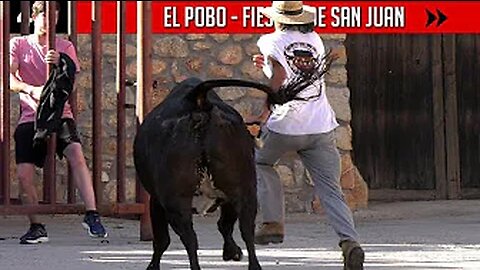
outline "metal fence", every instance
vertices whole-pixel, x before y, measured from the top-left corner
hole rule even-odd
[[[140,215],[140,240],[148,240],[152,238],[150,222],[148,195],[137,181],[135,198],[135,202],[129,203],[126,199],[126,175],[125,171],[126,155],[126,130],[125,126],[126,92],[126,54],[125,43],[126,29],[125,25],[126,15],[126,2],[117,1],[117,58],[116,77],[117,99],[117,184],[116,188],[117,196],[115,202],[106,202],[101,194],[102,156],[102,72],[101,59],[102,55],[101,30],[101,1],[92,1],[92,29],[91,33],[92,45],[91,62],[93,112],[92,110],[93,158],[92,175],[98,210],[104,215],[113,215],[118,216],[136,214]],[[55,133],[48,141],[48,153],[44,169],[43,182],[43,197],[38,205],[22,205],[18,199],[11,198],[11,183],[16,179],[11,179],[10,142],[11,135],[10,110],[11,112],[9,81],[9,41],[11,36],[10,29],[10,1],[1,1],[0,6],[1,10],[0,31],[1,47],[0,56],[2,60],[0,67],[1,94],[0,111],[0,135],[1,151],[0,170],[1,174],[0,185],[0,215],[48,214],[75,214],[84,212],[84,206],[76,202],[75,195],[75,189],[70,170],[68,180],[68,193],[66,203],[57,203],[56,193],[55,142]],[[137,124],[141,123],[144,116],[151,110],[152,80],[151,49],[151,1],[138,1],[137,6],[137,75],[136,112]],[[68,1],[68,37],[73,44],[77,46],[77,30],[76,1]],[[48,31],[47,44],[48,48],[54,48],[55,26],[55,6],[52,1],[48,1],[46,10],[48,21],[47,25]],[[21,1],[22,22],[21,27],[21,34],[29,34],[30,5],[29,1]],[[70,103],[73,109],[74,117],[77,113],[76,90],[70,98]]]

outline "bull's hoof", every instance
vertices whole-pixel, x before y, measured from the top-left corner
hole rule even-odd
[[[249,266],[248,270],[262,270],[262,269],[258,262],[257,263],[251,264]]]
[[[241,261],[243,257],[243,254],[241,248],[236,245],[232,244],[233,245],[224,245],[223,252],[223,260],[226,261],[232,261],[230,260],[237,261]]]
[[[161,265],[157,264],[150,263],[148,267],[147,266],[146,270],[160,270],[160,266]]]

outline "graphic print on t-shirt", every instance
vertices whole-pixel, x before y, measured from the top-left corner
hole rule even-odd
[[[318,61],[317,57],[318,53],[314,46],[310,44],[303,42],[295,42],[285,47],[284,55],[289,66],[294,73],[297,74],[304,72],[311,72],[313,68],[317,68]]]

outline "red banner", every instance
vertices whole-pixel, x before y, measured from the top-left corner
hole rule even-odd
[[[369,1],[304,1],[304,3],[316,7],[316,31],[320,33],[401,33],[416,34],[439,33],[480,33],[480,1],[383,1],[379,2]],[[273,31],[273,26],[270,20],[261,14],[261,8],[271,6],[271,1],[152,1],[152,32],[158,34],[203,33],[264,33]],[[102,1],[102,33],[115,33],[117,25],[116,1]],[[91,1],[78,1],[78,33],[91,33]],[[128,33],[135,33],[137,29],[137,1],[128,1],[127,6],[126,27]]]

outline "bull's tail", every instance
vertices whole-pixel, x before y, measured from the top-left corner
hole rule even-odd
[[[296,96],[307,87],[311,85],[316,81],[322,79],[323,77],[328,71],[332,63],[337,57],[329,51],[320,59],[318,59],[317,64],[311,69],[300,72],[285,82],[283,84],[279,89],[273,89],[265,84],[249,81],[237,79],[225,79],[209,80],[199,83],[193,90],[190,95],[190,99],[195,100],[200,109],[208,109],[209,105],[206,99],[207,93],[212,89],[219,87],[229,87],[233,86],[255,88],[268,94],[268,102],[271,104],[283,104],[293,100],[307,100],[311,98],[302,98]],[[321,95],[322,91],[321,87],[320,87],[317,95],[310,97],[315,98]]]
[[[190,98],[194,99],[200,109],[208,109],[209,105],[207,101],[206,102],[206,97],[209,91],[215,88],[222,87],[233,87],[231,86],[244,87],[255,88],[264,92],[270,95],[274,92],[270,87],[264,84],[254,82],[250,81],[235,79],[220,79],[216,80],[208,80],[201,83],[194,88],[190,95]]]

